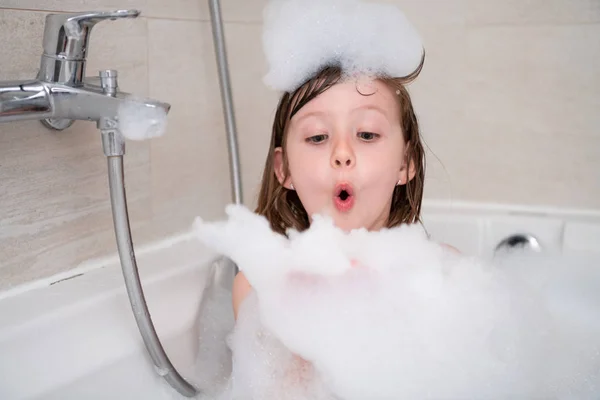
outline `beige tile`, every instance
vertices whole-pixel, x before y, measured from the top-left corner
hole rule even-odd
[[[221,5],[222,19],[227,22],[263,22],[263,10],[268,2],[267,0],[223,0],[219,2]],[[201,12],[204,20],[210,20],[210,9],[209,4],[211,1],[201,1]]]
[[[207,21],[211,19],[209,1],[187,0],[173,0],[168,2],[163,0],[89,0],[85,2],[78,0],[4,0],[3,7],[34,10],[69,12],[77,12],[99,10],[136,9],[141,10],[143,16],[153,18],[170,18]],[[372,0],[378,2],[397,4],[414,23],[440,23],[464,21],[465,15],[464,9],[466,0]],[[262,22],[264,8],[269,0],[221,0],[220,4],[222,19],[226,22]]]
[[[492,24],[533,24],[564,23],[587,23],[600,21],[600,4],[595,0],[538,0],[532,1],[502,0],[373,0],[371,1],[397,4],[415,25],[422,26],[440,23],[454,23],[467,21],[471,24],[479,25]],[[167,2],[162,0],[95,0],[84,2],[77,0],[4,0],[1,7],[52,12],[77,12],[98,10],[139,9],[144,17],[159,18],[172,18],[210,21],[209,1],[187,0],[176,0]],[[263,10],[268,0],[224,0],[220,2],[223,20],[229,22],[261,22]]]
[[[454,164],[457,160],[455,139],[464,134],[465,118],[465,88],[467,68],[466,45],[466,29],[464,24],[440,24],[429,26],[421,32],[425,41],[426,58],[422,72],[415,82],[409,86],[426,150],[427,167],[426,171],[425,198],[453,198]]]
[[[36,121],[0,123],[0,191],[2,200],[0,206],[0,290],[31,280],[67,270],[88,259],[116,252],[108,192],[106,159],[103,154],[99,132],[94,123],[78,121],[66,131],[58,132],[49,131]],[[91,43],[89,69],[99,65],[116,66],[121,73],[121,85],[147,94],[147,83],[146,60],[145,21],[118,24],[119,29],[105,33],[99,30],[97,40]],[[41,32],[42,13],[4,10],[0,15],[0,37],[14,36],[20,47],[10,40],[0,41],[0,54],[16,54],[15,57],[3,57],[0,61],[1,80],[33,78],[39,65],[40,50],[14,50],[33,48],[31,44]],[[148,236],[140,230],[151,218],[149,147],[148,143],[129,143],[125,162],[128,196],[135,243],[146,241]],[[121,36],[125,37],[121,42],[135,46],[115,46]]]
[[[467,19],[470,24],[475,25],[502,24],[568,24],[600,22],[600,3],[596,0],[530,0],[526,1],[518,0],[465,0],[467,4]]]
[[[467,103],[467,122],[460,174],[460,196],[466,198],[517,203],[596,208],[600,207],[600,130],[600,117],[597,111],[600,107],[600,80],[596,72],[600,69],[600,49],[597,45],[597,39],[600,35],[600,25],[580,25],[582,26],[473,28],[469,33],[469,75]],[[471,186],[470,181],[479,183]]]
[[[141,11],[141,15],[147,17],[194,19],[204,18],[209,14],[204,14],[202,10],[202,5],[205,1],[193,0],[87,0],[85,2],[80,0],[3,0],[2,7],[30,10],[38,10],[52,12],[76,12],[99,11],[110,11],[126,9],[136,9]],[[100,24],[106,24],[111,22],[106,21]]]
[[[275,114],[279,94],[266,86],[263,82],[263,77],[267,71],[267,63],[262,51],[262,43],[261,39],[262,25],[240,24],[227,24],[227,39],[228,57],[230,68],[239,142],[244,194],[244,202],[250,207],[255,208],[260,183],[270,140],[273,119]]]
[[[465,22],[465,14],[466,0],[366,0],[370,2],[381,3],[389,3],[398,6],[406,16],[410,22],[414,24],[419,31],[428,27],[443,24],[456,24]]]
[[[397,5],[415,25],[425,25],[435,23],[452,23],[463,22],[465,17],[465,0],[366,0],[378,3],[389,3]],[[224,0],[220,2],[224,21],[233,22],[263,22],[263,9],[269,1],[266,0]],[[210,15],[208,1],[202,3],[202,12],[203,18],[209,19]]]
[[[0,127],[0,157],[3,161],[0,173],[3,190],[1,209],[0,245],[3,263],[0,271],[2,288],[67,270],[90,258],[114,253],[114,239],[107,185],[106,161],[103,155],[97,131],[92,123],[78,122],[66,131],[55,133],[49,132],[36,121],[5,124]],[[131,152],[126,161],[127,188],[131,219],[136,237],[139,223],[149,219],[149,186],[148,151],[142,148]]]
[[[36,76],[40,65],[40,58],[42,54],[42,41],[44,29],[44,14],[42,13],[7,10],[0,9],[0,34],[2,38],[0,42],[0,47],[2,56],[0,60],[0,80],[14,80],[31,79]]]
[[[455,198],[484,202],[591,209],[598,209],[599,187],[600,175],[598,171],[597,160],[600,153],[600,138],[588,138],[576,146],[565,146],[559,142],[537,137],[529,138],[517,144],[513,138],[503,138],[499,135],[488,140],[483,139],[470,142],[465,146],[462,161],[454,171],[459,179],[455,179]],[[473,131],[483,131],[483,126],[472,123]],[[488,147],[489,151],[481,150]]]
[[[28,10],[36,10],[54,12],[111,11],[122,9],[140,9],[142,17],[157,18],[165,18],[208,21],[211,19],[209,1],[200,0],[89,0],[85,2],[78,0],[3,0],[2,7]],[[240,22],[262,22],[262,11],[268,0],[220,0],[221,14],[223,21],[229,22],[233,21]]]
[[[526,129],[541,133],[549,130],[587,134],[595,132],[600,120],[598,115],[600,80],[597,73],[600,63],[600,47],[597,40],[600,34],[600,24],[592,25],[553,27],[521,27],[473,28],[469,34],[470,89],[471,95],[482,101],[475,101],[471,110],[475,115],[486,110],[493,111],[492,115],[502,114],[509,117],[502,119],[508,128],[518,121],[520,125],[527,124]]]
[[[228,166],[224,126],[215,60],[209,24],[185,21],[173,21],[151,20],[149,26],[150,96],[172,103],[167,134],[151,142],[152,184],[152,200],[156,235],[163,235],[189,228],[194,217],[198,215],[208,219],[223,215],[225,204],[230,200]],[[172,42],[173,35],[189,38],[186,42]]]
[[[419,26],[435,23],[452,23],[463,22],[465,17],[465,0],[366,0],[378,3],[389,3],[397,5],[407,16],[411,22]],[[222,0],[221,5],[222,15],[225,22],[254,22],[261,23],[263,20],[263,11],[268,2],[267,0]],[[201,11],[202,19],[210,20],[210,9],[207,0],[201,3]]]
[[[464,0],[366,0],[381,3],[390,3],[398,5],[401,9],[414,24],[421,25],[435,23],[454,23],[464,21]],[[264,8],[268,2],[267,0],[221,0],[221,6],[223,19],[228,22],[256,22],[261,23],[263,20],[263,12]],[[203,19],[210,20],[209,0],[201,2],[201,14]]]

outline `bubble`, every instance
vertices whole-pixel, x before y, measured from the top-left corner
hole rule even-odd
[[[472,398],[485,399],[527,398],[598,398],[600,393],[600,260],[589,255],[531,254],[508,255],[494,262],[458,255],[429,240],[417,224],[372,232],[357,230],[347,233],[337,230],[329,218],[317,218],[310,228],[302,233],[292,232],[289,239],[271,232],[265,220],[242,206],[229,206],[227,222],[208,223],[198,220],[195,226],[198,238],[234,260],[254,288],[252,293],[242,304],[235,328],[230,338],[233,357],[233,372],[230,389],[241,398],[381,399],[398,398],[440,399]]]
[[[118,113],[119,129],[125,138],[132,140],[144,140],[161,136],[166,132],[167,120],[167,116],[166,112],[162,107],[146,104],[142,102],[133,100],[126,100],[119,106]]]
[[[372,3],[358,0],[271,0],[264,9],[263,48],[270,68],[264,78],[264,83],[276,90],[293,91],[318,70],[327,65],[339,65],[347,76],[366,74],[371,75],[385,75],[395,77],[407,76],[417,69],[423,56],[423,47],[419,35],[400,9],[393,5]]]

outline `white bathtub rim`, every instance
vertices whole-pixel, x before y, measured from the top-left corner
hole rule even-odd
[[[101,259],[91,260],[71,270],[10,289],[0,294],[0,341],[29,329],[36,325],[42,325],[55,318],[60,314],[61,318],[76,313],[92,304],[100,302],[112,297],[126,293],[120,262],[117,255]],[[136,253],[142,286],[147,287],[200,266],[208,266],[219,255],[204,246],[189,233],[185,233],[141,247]]]
[[[529,216],[534,217],[545,217],[572,220],[583,220],[583,221],[600,223],[600,209],[595,209],[573,208],[553,206],[515,204],[487,202],[474,202],[470,201],[432,198],[422,200],[422,213],[446,213],[450,216],[479,214],[488,217],[499,215]]]
[[[0,292],[0,301],[12,297],[34,290],[46,287],[68,280],[79,277],[93,271],[116,265],[120,266],[120,262],[115,243],[115,248],[114,253],[108,256],[87,260],[75,267],[66,271],[18,285]],[[188,241],[195,240],[192,232],[182,232],[164,239],[135,247],[136,260],[141,257]],[[199,240],[197,245],[202,246]]]

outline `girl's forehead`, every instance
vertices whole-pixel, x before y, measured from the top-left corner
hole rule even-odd
[[[379,80],[366,77],[347,79],[332,86],[309,102],[296,114],[292,120],[300,118],[304,115],[318,111],[327,112],[350,112],[357,109],[371,109],[369,108],[381,109],[392,116],[396,114],[397,105],[397,101],[391,89],[384,83]]]

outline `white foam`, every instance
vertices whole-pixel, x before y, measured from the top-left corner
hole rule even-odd
[[[391,4],[381,4],[365,2],[360,0],[271,0],[264,10],[263,47],[270,68],[263,81],[275,90],[292,91],[298,87],[321,67],[331,63],[339,63],[346,74],[365,73],[371,75],[385,74],[396,77],[406,76],[416,70],[422,58],[423,48],[419,35],[401,11]]]
[[[265,395],[233,398],[276,398],[359,399],[404,398],[437,399],[473,398],[482,399],[530,398],[599,398],[600,387],[600,262],[589,258],[530,255],[514,256],[492,265],[477,259],[457,256],[428,240],[418,226],[403,227],[377,232],[356,231],[346,234],[332,227],[332,221],[324,217],[301,234],[292,234],[290,241],[271,232],[266,221],[240,206],[228,206],[229,221],[211,224],[197,220],[195,227],[200,239],[234,260],[256,290],[243,304],[231,342],[234,358],[234,370],[231,390]],[[309,367],[300,368],[293,363],[292,352],[311,362]],[[354,269],[348,260],[355,260],[360,267]]]
[[[119,129],[124,137],[131,140],[144,140],[161,136],[166,132],[167,120],[167,113],[162,107],[144,104],[144,102],[132,100],[130,101],[125,101],[119,106],[118,113]]]

